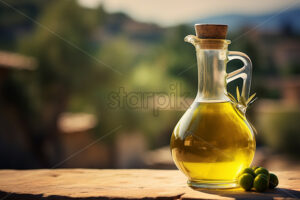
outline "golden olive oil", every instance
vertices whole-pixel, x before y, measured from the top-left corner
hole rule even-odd
[[[201,102],[194,102],[178,123],[173,132],[171,139],[171,150],[174,161],[178,168],[188,177],[190,181],[198,183],[205,182],[235,182],[238,175],[242,169],[250,165],[254,156],[256,144],[253,133],[244,115],[239,112],[231,102],[215,102],[211,103]]]

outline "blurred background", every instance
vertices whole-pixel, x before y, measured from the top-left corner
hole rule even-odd
[[[193,24],[198,23],[221,23],[229,25],[228,39],[233,42],[228,49],[245,52],[252,60],[253,64],[252,93],[256,92],[258,99],[248,110],[247,116],[257,129],[257,151],[254,164],[276,169],[299,167],[300,151],[300,2],[288,0],[245,1],[241,4],[238,0],[222,1],[212,0],[208,1],[188,0],[175,2],[170,0],[161,1],[123,0],[21,0],[0,0],[0,168],[26,169],[35,168],[60,168],[77,167],[100,168],[175,168],[171,158],[168,145],[173,128],[196,95],[197,87],[197,67],[194,47],[183,40],[186,35],[194,33]],[[230,62],[228,72],[236,69],[242,65],[238,62]],[[236,82],[227,89],[235,95]],[[170,105],[173,101],[180,102],[176,107]]]

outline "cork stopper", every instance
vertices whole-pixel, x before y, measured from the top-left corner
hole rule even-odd
[[[217,24],[195,24],[195,29],[197,37],[203,39],[226,39],[227,31],[228,27],[227,25]]]

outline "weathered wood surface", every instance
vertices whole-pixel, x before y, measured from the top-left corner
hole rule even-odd
[[[82,169],[58,169],[54,170],[0,170],[0,199],[67,199],[300,199],[300,171],[290,171],[274,172],[279,176],[280,182],[278,189],[272,190],[265,193],[245,192],[241,189],[211,190],[204,190],[196,191],[190,188],[186,184],[186,178],[177,170],[104,170]]]

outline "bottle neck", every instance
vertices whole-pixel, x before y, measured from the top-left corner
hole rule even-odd
[[[226,85],[226,74],[227,52],[227,48],[217,49],[204,49],[196,46],[196,50],[198,67],[198,91],[196,101],[202,101],[221,102],[228,101]]]

